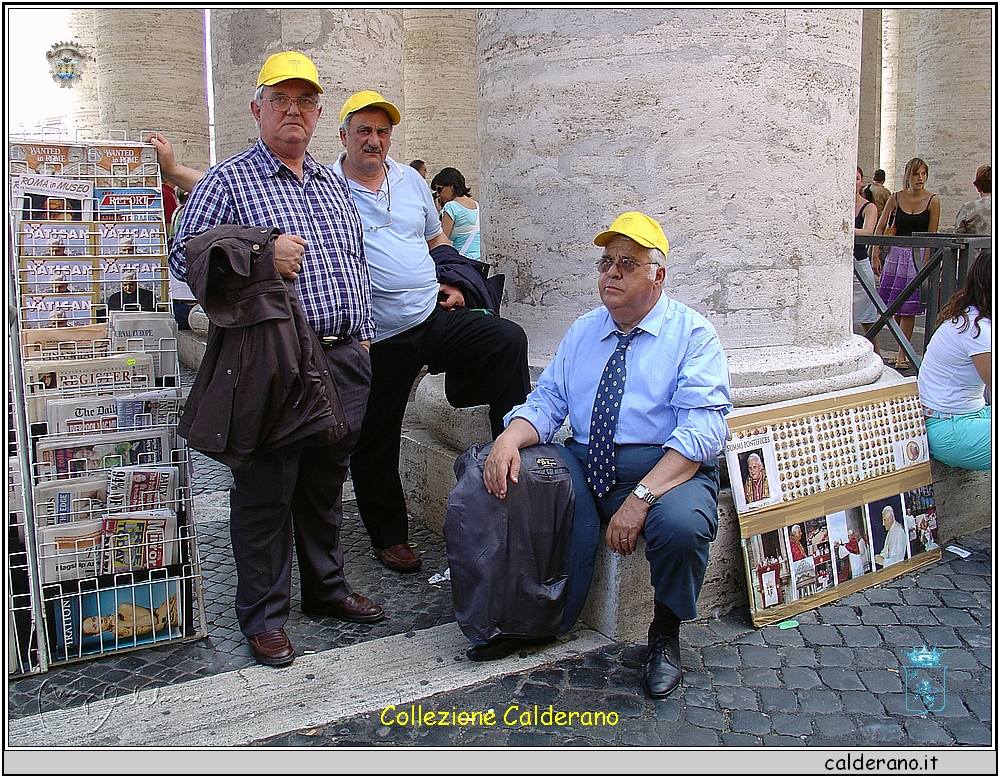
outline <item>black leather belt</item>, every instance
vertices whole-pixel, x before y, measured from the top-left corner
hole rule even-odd
[[[327,347],[342,345],[350,342],[353,337],[349,335],[344,336],[324,336],[319,338],[321,345]]]

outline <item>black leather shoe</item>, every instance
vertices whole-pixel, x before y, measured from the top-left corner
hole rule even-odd
[[[643,688],[648,696],[659,699],[669,696],[681,682],[682,674],[680,655],[679,636],[656,636],[650,636],[647,658],[642,669]]]
[[[367,597],[356,592],[334,603],[323,604],[310,602],[303,600],[302,605],[303,612],[310,615],[333,616],[349,622],[358,623],[370,623],[382,620],[385,616],[382,607]]]
[[[248,637],[248,641],[253,655],[258,662],[265,665],[278,667],[290,664],[294,659],[295,655],[293,646],[284,629],[280,628]]]
[[[488,661],[502,658],[528,647],[547,644],[555,640],[556,637],[528,638],[497,637],[484,644],[475,645],[467,649],[467,657],[473,661]]]

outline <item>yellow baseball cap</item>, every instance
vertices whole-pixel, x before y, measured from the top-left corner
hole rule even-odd
[[[598,246],[605,246],[615,235],[623,235],[646,247],[659,249],[666,258],[669,250],[669,245],[660,225],[655,219],[639,212],[627,212],[616,218],[607,230],[601,232],[594,239],[594,244]]]
[[[298,79],[304,80],[316,88],[317,92],[322,94],[323,90],[318,81],[318,74],[315,64],[307,57],[299,52],[287,51],[272,55],[266,60],[258,76],[256,87],[265,86],[271,86],[287,80]]]
[[[340,119],[341,125],[348,115],[352,113],[368,107],[375,107],[383,109],[389,116],[392,125],[400,124],[401,114],[397,107],[390,102],[386,101],[382,95],[374,91],[366,90],[355,93],[347,99],[340,111]]]

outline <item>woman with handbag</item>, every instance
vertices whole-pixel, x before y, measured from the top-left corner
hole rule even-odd
[[[914,157],[906,165],[903,178],[905,188],[891,195],[884,208],[875,231],[876,235],[909,236],[917,232],[937,232],[940,214],[940,199],[925,187],[929,168],[924,160]],[[880,257],[880,246],[873,246],[872,263],[874,272],[881,275],[878,292],[887,307],[917,275],[917,260],[913,248],[890,246],[883,263]],[[916,316],[926,313],[920,302],[920,290],[916,289],[896,314],[895,318],[907,340],[912,336]],[[905,352],[900,349],[895,360],[888,360],[887,365],[903,370],[910,368]],[[921,264],[926,260],[926,248]]]

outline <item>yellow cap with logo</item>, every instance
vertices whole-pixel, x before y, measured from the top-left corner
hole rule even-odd
[[[377,107],[387,112],[392,125],[400,124],[401,116],[399,109],[377,92],[369,90],[364,90],[354,94],[345,101],[340,112],[340,119],[341,125],[348,115],[368,107]]]
[[[299,52],[288,51],[270,55],[261,69],[255,87],[266,86],[272,86],[287,80],[298,79],[304,80],[314,86],[318,93],[322,94],[323,90],[319,83],[317,70],[315,64],[307,57]]]
[[[605,246],[615,235],[622,235],[631,239],[645,247],[659,249],[666,258],[669,250],[669,245],[660,225],[655,219],[639,212],[627,212],[617,217],[607,230],[601,232],[594,239],[594,244],[598,246]]]

